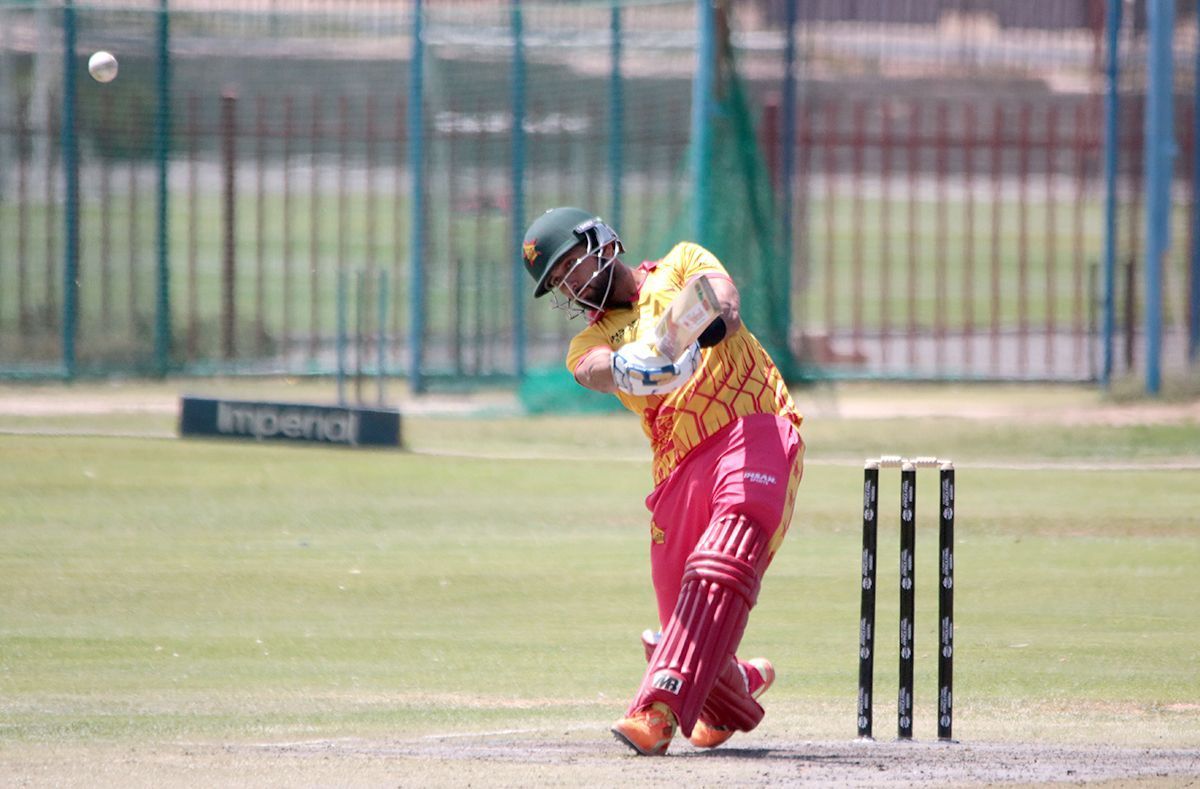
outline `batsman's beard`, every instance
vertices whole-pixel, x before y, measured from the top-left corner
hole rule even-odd
[[[597,257],[599,264],[596,271],[585,281],[578,291],[568,285],[570,296],[564,303],[555,303],[555,308],[567,310],[569,318],[575,318],[587,310],[602,311],[617,305],[609,303],[615,277],[616,255],[607,259]],[[606,271],[608,275],[602,287],[598,280]],[[574,266],[580,265],[587,258],[581,258]]]
[[[615,273],[615,266],[611,261],[607,267],[608,276],[603,285],[597,280],[604,270],[599,270],[590,278],[581,295],[580,301],[595,309],[605,309],[613,306],[610,301]]]

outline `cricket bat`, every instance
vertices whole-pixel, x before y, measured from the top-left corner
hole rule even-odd
[[[713,320],[720,315],[720,309],[714,292],[706,277],[700,276],[689,281],[672,301],[655,326],[650,341],[661,354],[670,359],[676,359],[679,353],[696,341]]]

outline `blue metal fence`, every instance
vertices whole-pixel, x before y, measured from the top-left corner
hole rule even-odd
[[[58,2],[0,2],[0,377],[240,372],[329,375],[337,371],[337,281],[351,270],[386,272],[392,287],[374,366],[419,390],[448,383],[517,380],[529,370],[557,365],[569,327],[529,298],[519,263],[520,234],[532,213],[561,202],[591,206],[617,224],[633,256],[652,257],[695,189],[689,233],[700,238],[723,196],[704,186],[713,97],[712,58],[696,57],[700,43],[720,34],[707,4],[689,0],[562,4],[531,0],[369,3],[299,0],[233,11],[199,1]],[[1164,375],[1193,375],[1200,345],[1200,158],[1195,155],[1200,26],[1193,8],[1158,0],[1081,5],[1059,0],[1016,11],[1011,4],[928,0],[903,7],[880,0],[857,4],[762,2],[724,17],[759,124],[757,141],[771,167],[781,233],[793,261],[772,295],[792,311],[791,349],[815,372],[835,377],[1113,379],[1142,374],[1153,393]],[[920,279],[911,312],[886,265],[894,247],[915,250],[918,277],[926,264],[957,288],[939,296],[930,277]],[[101,47],[117,51],[121,76],[105,86],[86,78],[86,55]],[[971,259],[990,236],[1002,262],[994,282],[969,281]],[[1083,117],[1105,105],[1102,161],[1090,154],[1094,130],[1056,118]],[[1036,269],[1049,284],[1072,281],[1047,303],[1014,283]],[[1029,326],[1036,323],[1049,350],[1044,367],[1027,366]],[[1057,316],[1088,314],[1086,361],[1052,349],[1077,347],[1081,319],[1060,326]],[[1000,338],[996,364],[980,368],[974,348],[982,334]],[[975,301],[1000,305],[990,326],[979,327]],[[1096,273],[1077,298],[1081,257]],[[999,106],[994,140],[983,138],[992,106]],[[1025,104],[1035,108],[1029,129],[1016,122]],[[944,95],[941,109],[927,101],[931,84]]]

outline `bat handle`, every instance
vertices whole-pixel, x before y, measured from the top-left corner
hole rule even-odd
[[[669,337],[664,338],[660,338],[653,336],[650,341],[659,354],[669,359],[674,360],[679,350],[674,347]]]

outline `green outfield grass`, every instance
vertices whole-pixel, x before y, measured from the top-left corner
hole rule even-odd
[[[641,675],[639,632],[654,620],[646,557],[649,470],[637,421],[619,415],[569,419],[409,417],[404,427],[412,452],[355,451],[152,438],[0,434],[0,734],[14,742],[237,740],[603,727],[619,714]],[[856,459],[883,451],[951,455],[958,463],[956,734],[963,739],[1200,746],[1200,618],[1194,580],[1200,562],[1200,470],[1080,470],[1074,462],[1194,460],[1200,424],[1130,427],[962,420],[822,419],[814,414],[808,430],[809,460],[792,531],[769,573],[743,651],[769,655],[780,672],[763,727],[780,737],[850,739],[854,735],[861,472]],[[917,737],[933,737],[936,580],[933,476],[922,476],[918,493]],[[882,492],[877,732],[886,737],[894,729],[897,480],[885,477]],[[0,417],[0,430],[97,429],[110,416]],[[111,416],[113,430],[172,430],[171,414]],[[1074,390],[1027,391],[1026,401],[1049,408],[1090,396]]]

